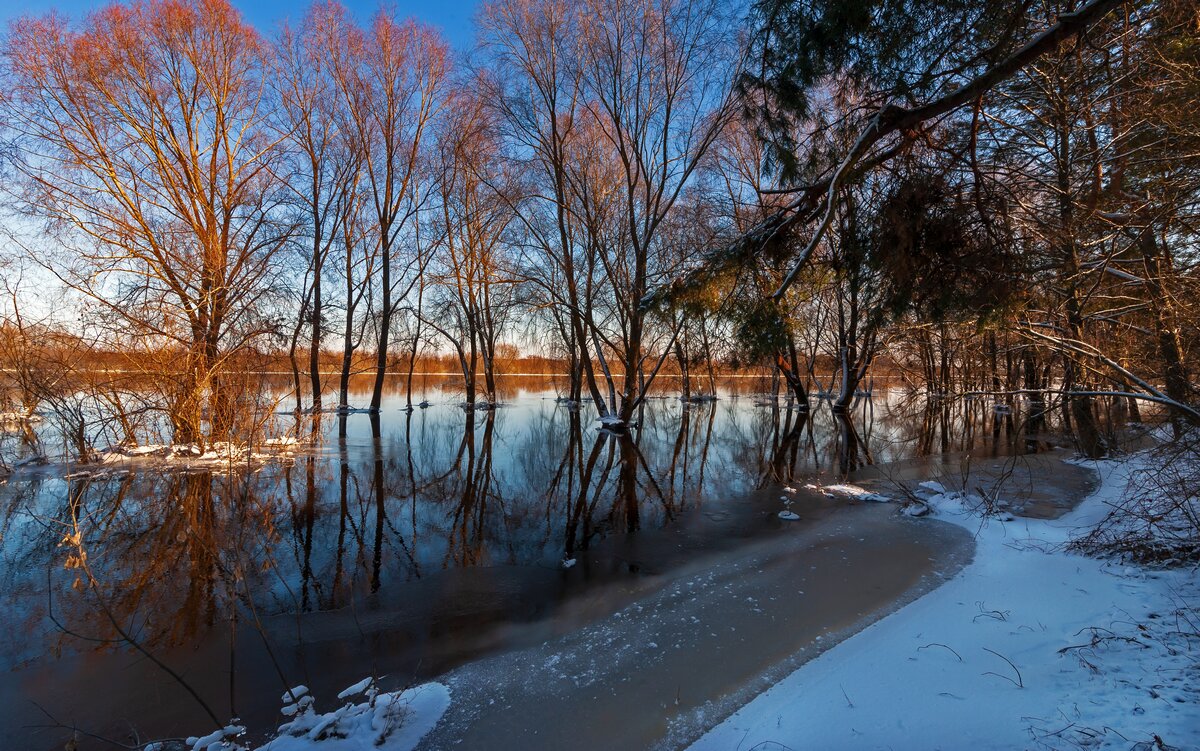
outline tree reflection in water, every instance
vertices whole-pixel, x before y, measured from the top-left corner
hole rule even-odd
[[[675,548],[704,549],[763,528],[774,515],[762,501],[772,486],[821,475],[846,476],[869,464],[955,451],[1037,450],[1054,410],[1039,409],[1031,422],[1018,413],[998,414],[982,402],[927,402],[879,396],[838,417],[819,403],[811,413],[782,400],[740,397],[693,405],[669,398],[646,400],[634,429],[620,435],[598,430],[588,411],[573,410],[540,393],[516,397],[497,409],[463,409],[451,403],[417,411],[315,416],[302,425],[315,446],[290,462],[234,473],[141,471],[88,479],[17,478],[2,487],[4,600],[10,635],[3,645],[8,667],[60,651],[84,651],[119,638],[107,613],[149,649],[164,650],[228,630],[232,666],[237,649],[265,650],[282,674],[270,643],[253,634],[264,621],[314,612],[427,609],[448,623],[532,617],[592,581],[671,564]],[[556,571],[577,558],[581,565],[556,586],[510,598],[486,618],[448,594],[415,604],[410,584],[442,572],[471,569]],[[81,521],[81,541],[99,586],[76,584],[76,571],[62,567],[69,551],[59,544],[72,513]]]

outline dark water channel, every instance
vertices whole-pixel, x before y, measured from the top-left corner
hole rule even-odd
[[[51,472],[18,474],[0,487],[0,749],[61,749],[71,726],[118,741],[191,735],[212,725],[181,680],[222,720],[238,716],[261,734],[278,724],[278,699],[285,685],[307,684],[320,701],[370,673],[395,686],[441,676],[461,698],[428,746],[441,748],[503,726],[513,748],[566,742],[582,721],[604,726],[628,701],[668,704],[618,740],[635,745],[682,742],[808,650],[819,648],[812,633],[835,635],[953,570],[970,551],[945,525],[898,520],[891,506],[834,501],[811,491],[798,495],[799,523],[778,519],[780,483],[877,476],[881,466],[1043,450],[1050,430],[979,401],[937,405],[881,390],[844,421],[819,404],[810,416],[752,392],[762,384],[735,383],[715,402],[687,405],[670,396],[647,401],[638,427],[622,438],[600,432],[590,409],[573,410],[557,402],[549,383],[510,379],[495,410],[466,410],[433,379],[422,394],[432,406],[405,413],[398,387],[379,414],[322,415],[299,427],[315,443],[290,459],[241,473],[181,472],[160,466],[72,480]],[[550,676],[569,676],[591,705],[571,723],[542,694],[565,695],[528,668],[535,656]],[[70,563],[73,547],[59,543],[78,529],[95,587]],[[660,666],[626,687],[635,661]],[[722,671],[709,670],[694,654],[721,655]],[[110,746],[82,735],[80,749]],[[488,715],[498,690],[505,701]],[[598,665],[596,649],[612,651]]]

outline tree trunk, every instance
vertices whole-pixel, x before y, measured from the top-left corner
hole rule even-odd
[[[314,413],[320,413],[322,406],[322,390],[320,368],[320,357],[322,333],[322,287],[323,257],[320,246],[320,229],[318,224],[318,229],[314,243],[314,261],[311,309],[312,316],[309,355],[310,384],[312,392],[312,409]]]
[[[1163,279],[1170,271],[1170,259],[1160,250],[1152,225],[1146,227],[1141,236],[1139,244],[1141,250],[1149,303],[1155,325],[1157,347],[1164,371],[1163,376],[1167,397],[1182,404],[1190,404],[1193,396],[1191,384],[1183,354],[1183,348],[1171,301],[1172,297]],[[1173,409],[1172,416],[1177,433],[1181,427],[1180,421],[1186,420],[1195,424],[1195,416]]]
[[[388,347],[393,310],[391,295],[390,243],[387,239],[387,231],[384,232],[385,240],[381,246],[381,285],[382,295],[380,321],[376,359],[376,373],[370,405],[371,412],[378,412],[381,406],[382,394],[388,366]]]

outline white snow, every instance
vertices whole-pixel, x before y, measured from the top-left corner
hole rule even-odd
[[[284,694],[283,715],[293,718],[280,727],[278,735],[254,751],[412,751],[424,736],[432,730],[450,705],[450,692],[447,686],[435,681],[397,692],[379,692],[374,678],[366,678],[338,694],[339,700],[361,697],[359,702],[347,701],[337,709],[323,713],[316,711],[307,688],[300,685]],[[187,739],[187,745],[195,751],[246,751],[247,747],[235,740],[246,732],[241,726],[229,726],[203,737]],[[153,744],[146,751],[153,751]]]
[[[428,683],[396,693],[378,692],[372,679],[366,679],[338,694],[343,700],[351,696],[363,696],[366,700],[359,703],[348,703],[336,710],[322,714],[309,709],[281,727],[278,736],[256,751],[411,751],[436,724],[449,706],[451,694],[445,684]]]
[[[877,493],[872,492],[858,486],[849,484],[836,484],[822,487],[821,490],[827,495],[838,497],[849,498],[864,501],[881,502],[886,503],[892,501],[891,497]]]
[[[920,483],[918,487],[938,494],[949,492],[948,489],[939,482],[930,480],[932,481],[924,481]]]
[[[202,449],[198,444],[154,444],[110,446],[94,452],[92,461],[77,462],[67,459],[52,459],[38,455],[14,463],[10,470],[61,470],[65,479],[98,479],[119,476],[129,471],[151,467],[164,470],[192,470],[196,469],[218,472],[250,468],[259,469],[271,462],[292,461],[301,445],[293,436],[265,439],[252,448],[246,445],[223,442],[215,442]]]
[[[374,681],[372,677],[367,677],[340,692],[337,696],[338,699],[347,699],[353,696],[364,694],[370,690]]]
[[[250,465],[259,466],[271,461],[286,460],[292,458],[299,445],[294,437],[269,438],[257,446],[258,450],[252,450],[248,446],[224,442],[216,442],[203,449],[198,444],[151,444],[136,446],[114,446],[95,452],[96,463],[80,464],[68,475],[68,479],[104,477],[136,466],[151,465],[165,469],[204,469],[218,471],[229,468],[243,468]]]
[[[1101,748],[1200,748],[1200,655],[1195,605],[1200,596],[1195,570],[1139,568],[1064,552],[1063,544],[1098,521],[1125,489],[1128,476],[1144,458],[1095,464],[1103,479],[1100,488],[1069,515],[1056,521],[1020,520],[1004,522],[996,516],[980,516],[965,497],[928,482],[926,508],[977,533],[976,560],[946,584],[822,654],[756,698],[698,740],[692,751],[727,751],[731,749],[986,749]]]
[[[186,739],[185,745],[190,746],[193,751],[223,751],[235,743],[235,739],[245,733],[245,728],[241,726],[230,725],[215,731],[203,737],[190,737]]]

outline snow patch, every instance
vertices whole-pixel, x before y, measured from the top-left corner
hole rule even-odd
[[[292,458],[300,444],[294,437],[286,436],[264,440],[255,447],[259,450],[252,450],[249,446],[224,442],[216,442],[202,449],[198,444],[152,444],[136,446],[114,446],[95,452],[95,463],[69,465],[73,471],[66,475],[66,479],[96,479],[111,476],[135,467],[152,466],[168,469],[201,469],[215,471],[244,468]],[[48,465],[48,461],[41,459],[39,464]]]
[[[1102,482],[1098,490],[1071,513],[1057,520],[1022,519],[1006,524],[988,524],[978,499],[932,482],[922,484],[920,506],[970,530],[978,540],[975,559],[952,580],[812,660],[709,731],[692,746],[693,751],[726,751],[733,748],[971,748],[977,750],[1022,748],[1200,748],[1200,584],[1193,570],[1137,568],[1066,552],[1066,546],[1124,495],[1128,477],[1145,459],[1096,463]]]
[[[432,730],[450,705],[450,689],[442,683],[431,682],[397,692],[381,692],[373,678],[366,678],[337,694],[345,703],[337,709],[323,713],[316,711],[312,697],[306,686],[299,686],[284,693],[282,713],[291,719],[280,727],[276,737],[254,751],[412,751],[424,736]],[[186,739],[190,751],[248,751],[248,747],[236,740],[245,734],[245,728],[231,725],[204,736]]]

